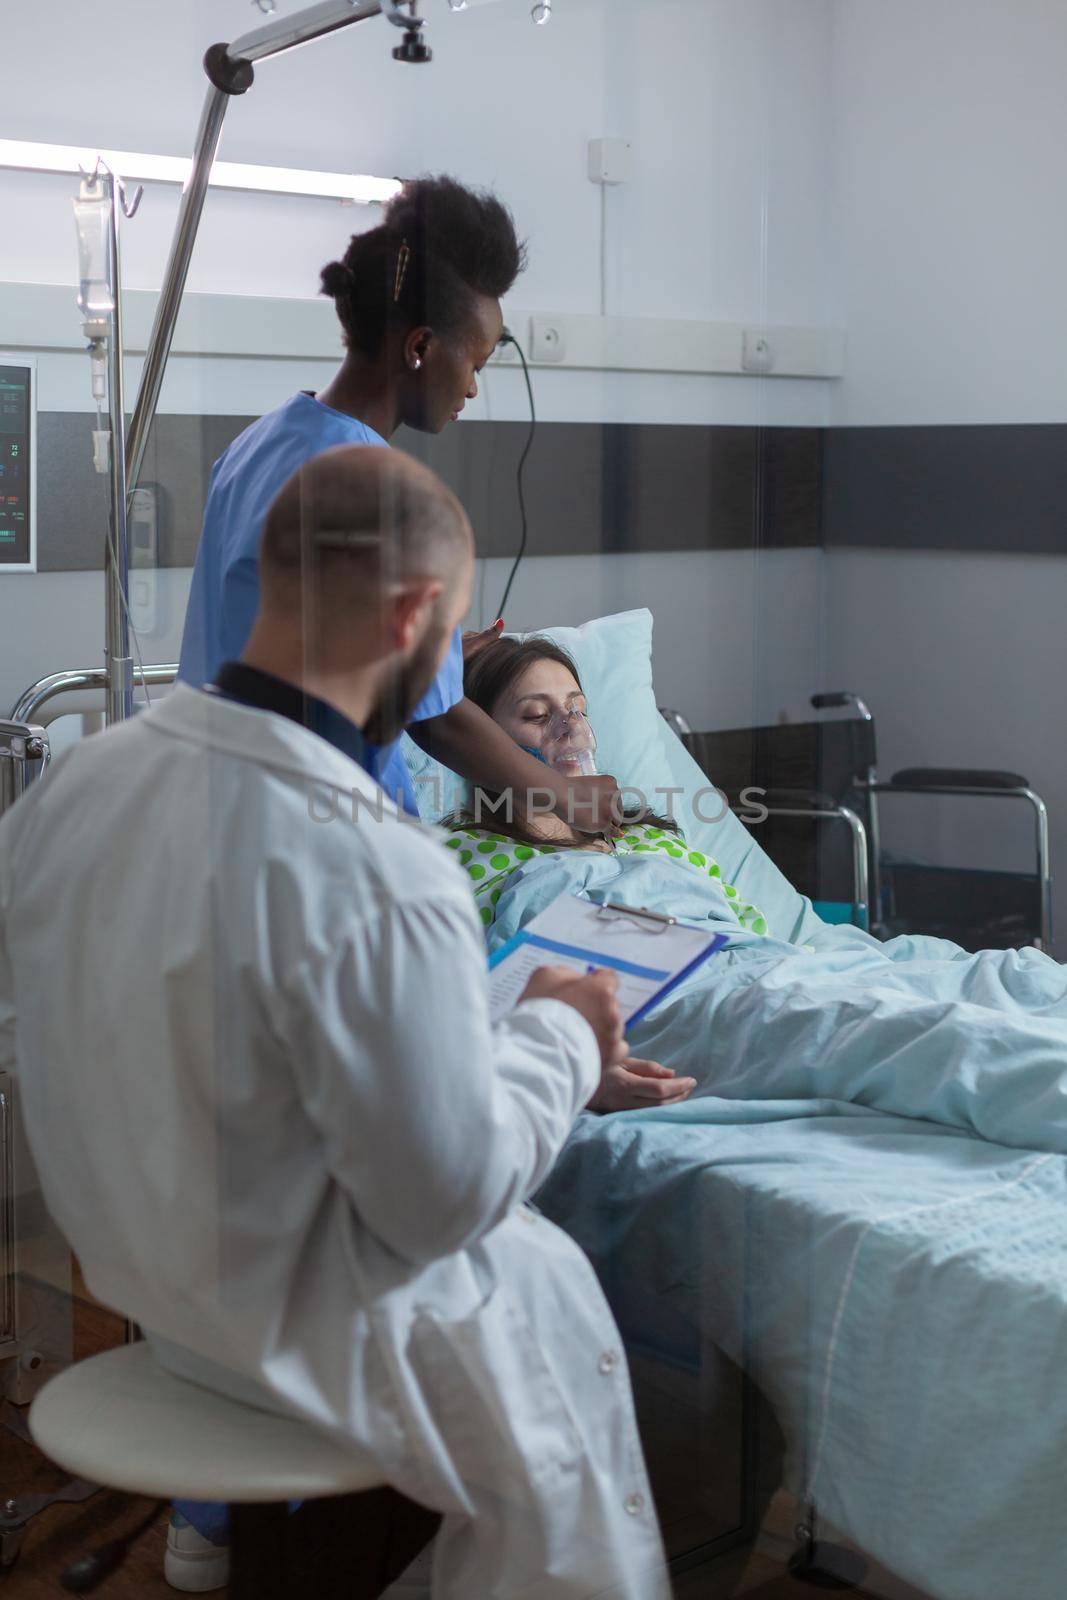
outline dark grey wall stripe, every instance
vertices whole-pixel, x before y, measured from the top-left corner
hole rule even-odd
[[[821,439],[816,429],[542,423],[526,470],[531,555],[804,546],[815,546],[819,538]],[[90,570],[102,565],[108,483],[91,470],[91,419],[70,413],[43,413],[39,419],[38,541],[40,570]],[[433,438],[403,430],[395,442],[430,463],[456,491],[472,516],[481,555],[508,557],[514,553],[521,535],[514,474],[527,432],[526,423],[469,422]],[[144,481],[159,485],[160,565],[192,565],[212,463],[251,418],[165,415],[155,422],[145,462]]]
[[[570,423],[542,423],[526,468],[532,553],[544,555],[747,548],[757,541],[774,546],[816,545],[819,533],[820,444],[818,430]],[[482,555],[506,556],[516,548],[520,532],[514,473],[528,432],[526,423],[465,424],[432,438],[403,431],[396,441],[431,464],[456,490],[471,515]]]
[[[542,423],[526,473],[531,555],[547,555],[830,546],[1067,553],[1067,425],[1019,425],[822,429]],[[38,563],[42,570],[95,569],[102,565],[107,486],[91,469],[90,418],[66,413],[43,413],[38,420]],[[402,431],[396,442],[432,465],[458,493],[471,515],[482,556],[511,556],[521,533],[514,476],[528,427],[520,422],[469,422],[433,437]],[[158,418],[149,443],[144,478],[160,488],[160,564],[187,567],[194,559],[211,466],[250,418],[168,416]]]
[[[826,546],[875,547],[1021,553],[1067,553],[1067,425],[1011,425],[843,428],[827,429],[824,444],[824,496],[823,535]]]

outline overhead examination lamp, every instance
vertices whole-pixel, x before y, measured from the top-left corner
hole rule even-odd
[[[201,114],[188,178],[184,189],[127,439],[126,452],[128,493],[134,492],[140,476],[149,432],[155,413],[226,111],[232,97],[246,93],[253,86],[256,64],[383,13],[404,32],[404,39],[392,53],[397,60],[420,65],[432,59],[423,37],[424,21],[417,15],[415,0],[322,0],[291,16],[271,15],[266,23],[229,44],[212,45],[203,59],[210,85]]]
[[[105,589],[106,605],[105,655],[108,722],[129,718],[133,710],[133,666],[129,651],[128,557],[126,517],[141,474],[150,429],[154,419],[195,242],[229,101],[253,87],[256,63],[383,13],[403,30],[404,40],[393,53],[399,61],[425,63],[432,57],[422,38],[423,23],[416,11],[416,0],[322,0],[291,17],[269,16],[271,20],[230,44],[218,43],[207,49],[203,64],[210,86],[203,106],[189,172],[182,192],[177,219],[128,433],[121,401],[121,300],[117,248],[107,253],[109,286],[112,297],[107,345],[110,352],[108,449],[106,464],[97,438],[98,465],[110,473],[112,496]],[[107,174],[110,227],[115,221],[116,186]],[[100,162],[90,181],[96,185]]]

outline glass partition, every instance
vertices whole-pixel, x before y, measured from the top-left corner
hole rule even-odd
[[[921,1600],[1054,1600],[1062,1566],[1056,1350],[1062,1347],[1064,1260],[1057,1161],[1064,1152],[1061,847],[1067,843],[1067,771],[1059,735],[1065,587],[1061,283],[1067,238],[1055,203],[1067,21],[1048,0],[1003,7],[910,0],[561,0],[473,3],[427,10],[428,65],[394,63],[383,18],[267,65],[227,112],[222,158],[319,174],[447,174],[506,203],[525,248],[525,268],[498,293],[470,293],[499,239],[490,226],[464,263],[419,232],[370,245],[387,212],[308,193],[211,189],[143,473],[130,502],[130,614],[136,663],[176,665],[190,614],[241,654],[259,595],[247,515],[259,465],[218,486],[278,408],[301,403],[425,463],[457,497],[474,531],[466,669],[454,664],[456,700],[479,708],[481,752],[413,723],[402,756],[422,820],[454,851],[492,957],[564,894],[621,905],[728,939],[628,1032],[631,1058],[582,1105],[532,1203],[591,1259],[618,1329],[618,1345],[590,1351],[589,1385],[626,1364],[677,1598],[751,1592],[789,1567],[808,1581]],[[50,673],[102,666],[107,482],[93,467],[94,410],[74,299],[69,177],[0,170],[0,200],[17,220],[0,290],[0,348],[32,349],[37,361],[37,573],[0,573],[0,714]],[[158,28],[198,91],[84,88],[69,64],[71,105],[41,137],[81,138],[104,103],[115,148],[188,151],[217,6],[131,20],[127,59],[156,58]],[[599,827],[498,809],[500,729],[547,773],[614,778],[622,797]],[[177,190],[149,182],[140,214],[122,227],[130,405],[177,209]],[[301,616],[305,694],[325,638],[322,551],[304,523],[278,559],[316,593]],[[226,871],[254,848],[205,784],[188,803]],[[442,347],[477,370],[444,419],[427,402]],[[100,735],[100,686],[52,729],[56,752]],[[499,302],[500,325],[473,358],[453,328]],[[491,676],[499,618],[507,635],[551,644]],[[294,882],[314,875],[315,817],[293,835]],[[220,1020],[204,1082],[217,1090],[227,1025]],[[416,651],[381,677],[402,700]],[[402,545],[402,518],[385,510],[374,533]],[[426,288],[422,253],[455,289]],[[399,313],[417,282],[426,321]],[[375,301],[367,344],[351,331]],[[442,589],[466,576],[455,552]]]

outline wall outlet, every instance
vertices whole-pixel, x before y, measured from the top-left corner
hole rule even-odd
[[[757,329],[744,329],[742,337],[742,369],[746,372],[767,374],[773,371],[776,357],[773,344],[765,331]]]
[[[566,344],[563,327],[560,322],[545,317],[531,317],[530,322],[529,353],[530,359],[536,362],[551,363],[562,362],[566,356]]]

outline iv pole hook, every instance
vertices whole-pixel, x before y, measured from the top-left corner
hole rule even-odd
[[[103,158],[97,153],[91,173],[86,171],[84,167],[80,168],[83,177],[88,185],[95,186],[101,170],[107,173],[113,180],[123,214],[126,219],[132,219],[136,214],[143,196],[145,186],[138,184],[133,192],[132,199],[127,199],[127,189],[124,180],[118,176]]]
[[[416,0],[387,0],[388,8],[387,12],[388,20],[396,26],[406,30],[424,27],[424,20],[415,15]],[[409,13],[406,17],[403,13],[403,7],[408,7]]]
[[[119,198],[124,217],[131,220],[136,214],[144,194],[144,185],[138,184],[133,192],[132,199],[128,199],[126,185],[120,177],[116,181]]]

